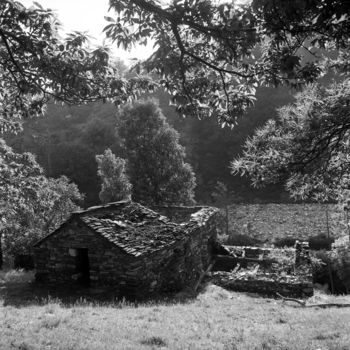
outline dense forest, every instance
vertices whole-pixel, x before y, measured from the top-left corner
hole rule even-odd
[[[81,192],[85,194],[85,207],[99,203],[100,182],[97,176],[97,165],[95,159],[95,155],[103,152],[106,148],[110,148],[116,155],[123,156],[123,152],[116,131],[116,126],[119,112],[113,105],[108,103],[97,102],[90,104],[70,107],[57,104],[50,104],[44,117],[30,119],[25,122],[23,132],[16,135],[8,135],[7,142],[18,152],[28,151],[35,154],[39,163],[45,170],[47,176],[54,177],[65,175],[78,185]],[[199,120],[193,117],[184,118],[176,112],[174,107],[170,105],[170,98],[165,92],[159,91],[152,94],[144,95],[144,98],[152,98],[157,101],[168,121],[180,134],[181,144],[186,148],[187,160],[192,166],[197,177],[196,200],[201,203],[212,201],[212,195],[217,181],[224,182],[234,194],[231,201],[257,202],[261,201],[268,202],[274,201],[281,202],[289,200],[287,194],[281,191],[281,186],[275,185],[259,190],[251,189],[248,179],[232,175],[229,167],[230,163],[240,152],[245,139],[253,134],[254,130],[276,115],[277,108],[293,101],[293,92],[285,88],[260,88],[257,92],[257,102],[239,122],[234,128],[222,128],[214,118]]]

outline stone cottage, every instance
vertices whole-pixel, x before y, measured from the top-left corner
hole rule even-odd
[[[159,207],[158,211],[167,215],[166,216],[132,201],[121,201],[91,208],[74,213],[56,230],[35,244],[36,279],[43,282],[68,284],[75,283],[92,286],[113,285],[120,295],[139,297],[155,293],[178,290],[197,279],[210,260],[210,242],[216,238],[218,228],[222,225],[223,219],[218,209],[210,207]]]

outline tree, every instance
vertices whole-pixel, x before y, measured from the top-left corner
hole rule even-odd
[[[2,265],[2,253],[4,248],[8,254],[13,255],[31,251],[31,245],[38,239],[52,230],[65,219],[70,212],[78,208],[76,203],[82,200],[83,198],[75,184],[70,183],[66,177],[61,177],[57,179],[46,178],[41,168],[36,161],[33,155],[29,153],[16,153],[0,139],[0,213],[1,217],[0,236],[0,268]]]
[[[220,2],[208,0],[174,0],[167,4],[157,0],[110,0],[110,7],[117,12],[117,19],[107,18],[110,23],[105,28],[105,33],[119,45],[129,49],[134,43],[145,44],[151,39],[156,49],[149,59],[136,65],[136,69],[158,74],[158,82],[170,92],[180,112],[186,115],[191,114],[200,117],[215,115],[221,123],[235,124],[237,117],[253,104],[256,86],[269,85],[275,86],[285,83],[293,87],[300,87],[306,82],[311,82],[325,72],[325,66],[321,59],[323,49],[330,50],[340,50],[339,57],[329,65],[349,72],[349,41],[350,19],[348,13],[349,1],[337,0],[333,1],[325,0],[254,0],[248,5],[237,6],[234,1]]]
[[[286,188],[294,198],[304,199],[308,198],[318,201],[337,200],[341,199],[346,191],[350,189],[350,122],[349,118],[350,108],[350,79],[326,87],[319,85],[311,86],[297,97],[296,103],[281,108],[278,112],[278,120],[270,120],[261,128],[256,131],[253,137],[246,142],[242,157],[232,161],[232,170],[243,175],[247,174],[251,179],[254,186],[259,186],[270,183],[284,182]]]
[[[13,152],[11,148],[6,145],[4,141],[0,139],[0,212],[1,216],[0,237],[0,268],[2,267],[3,261],[3,243],[4,233],[16,223],[12,221],[16,208],[23,206],[22,194],[29,196],[31,193],[33,188],[38,188],[33,178],[34,179],[41,174],[41,169],[35,161],[34,157],[27,153],[21,155]]]
[[[72,104],[85,103],[100,100],[109,100],[118,105],[128,101],[140,91],[151,89],[155,86],[149,79],[139,76],[125,80],[118,72],[119,63],[111,64],[108,47],[99,47],[92,50],[88,45],[88,38],[85,33],[75,32],[67,35],[65,39],[60,38],[58,33],[59,23],[52,10],[43,9],[39,4],[27,9],[20,2],[13,0],[1,0],[0,6],[0,131],[9,130],[14,131],[18,129],[23,118],[42,114],[46,103],[50,100]]]
[[[57,179],[48,178],[42,176],[36,180],[40,187],[30,196],[21,198],[20,204],[13,203],[6,208],[11,209],[12,215],[8,216],[4,239],[6,252],[11,255],[26,254],[32,253],[32,247],[35,242],[52,231],[68,217],[71,212],[80,209],[76,203],[82,202],[83,198],[75,184],[71,183],[67,178],[63,176]]]
[[[133,199],[142,203],[148,204],[186,204],[193,203],[194,199],[195,176],[190,165],[185,162],[185,150],[179,143],[179,135],[166,121],[164,116],[158,106],[153,100],[136,102],[135,104],[126,106],[120,114],[117,128],[118,133],[122,140],[128,164],[127,170],[133,187]]]
[[[115,156],[110,149],[106,149],[102,155],[96,155],[95,159],[98,165],[98,175],[100,178],[102,183],[101,186],[101,190],[99,194],[100,199],[102,203],[112,202],[130,198],[132,188],[125,170],[126,162],[124,159]]]

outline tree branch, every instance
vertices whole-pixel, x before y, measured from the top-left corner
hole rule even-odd
[[[5,34],[4,33],[0,27],[0,36],[5,45],[7,51],[9,55],[11,60],[14,65],[18,70],[21,74],[22,76],[23,74],[22,68],[18,65],[17,61],[13,55],[11,48],[12,47],[10,47]]]
[[[180,50],[182,56],[186,55],[190,57],[208,67],[220,73],[226,73],[239,76],[243,78],[249,78],[253,77],[253,74],[248,74],[250,75],[245,74],[235,71],[225,69],[217,66],[212,63],[207,61],[192,53],[187,50],[186,49],[183,44],[177,27],[177,24],[173,23],[172,26],[172,30]]]

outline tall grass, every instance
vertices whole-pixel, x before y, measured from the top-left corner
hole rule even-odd
[[[43,349],[72,350],[161,349],[236,350],[317,350],[350,350],[350,309],[330,309],[303,308],[296,304],[239,293],[230,292],[215,286],[208,286],[205,291],[186,303],[169,302],[165,304],[159,303],[138,304],[121,301],[105,304],[87,302],[83,299],[68,307],[58,299],[47,299],[44,304],[20,307],[0,305],[0,350],[21,349],[39,350]],[[335,297],[318,294],[307,302],[350,302],[350,298],[346,296]]]

